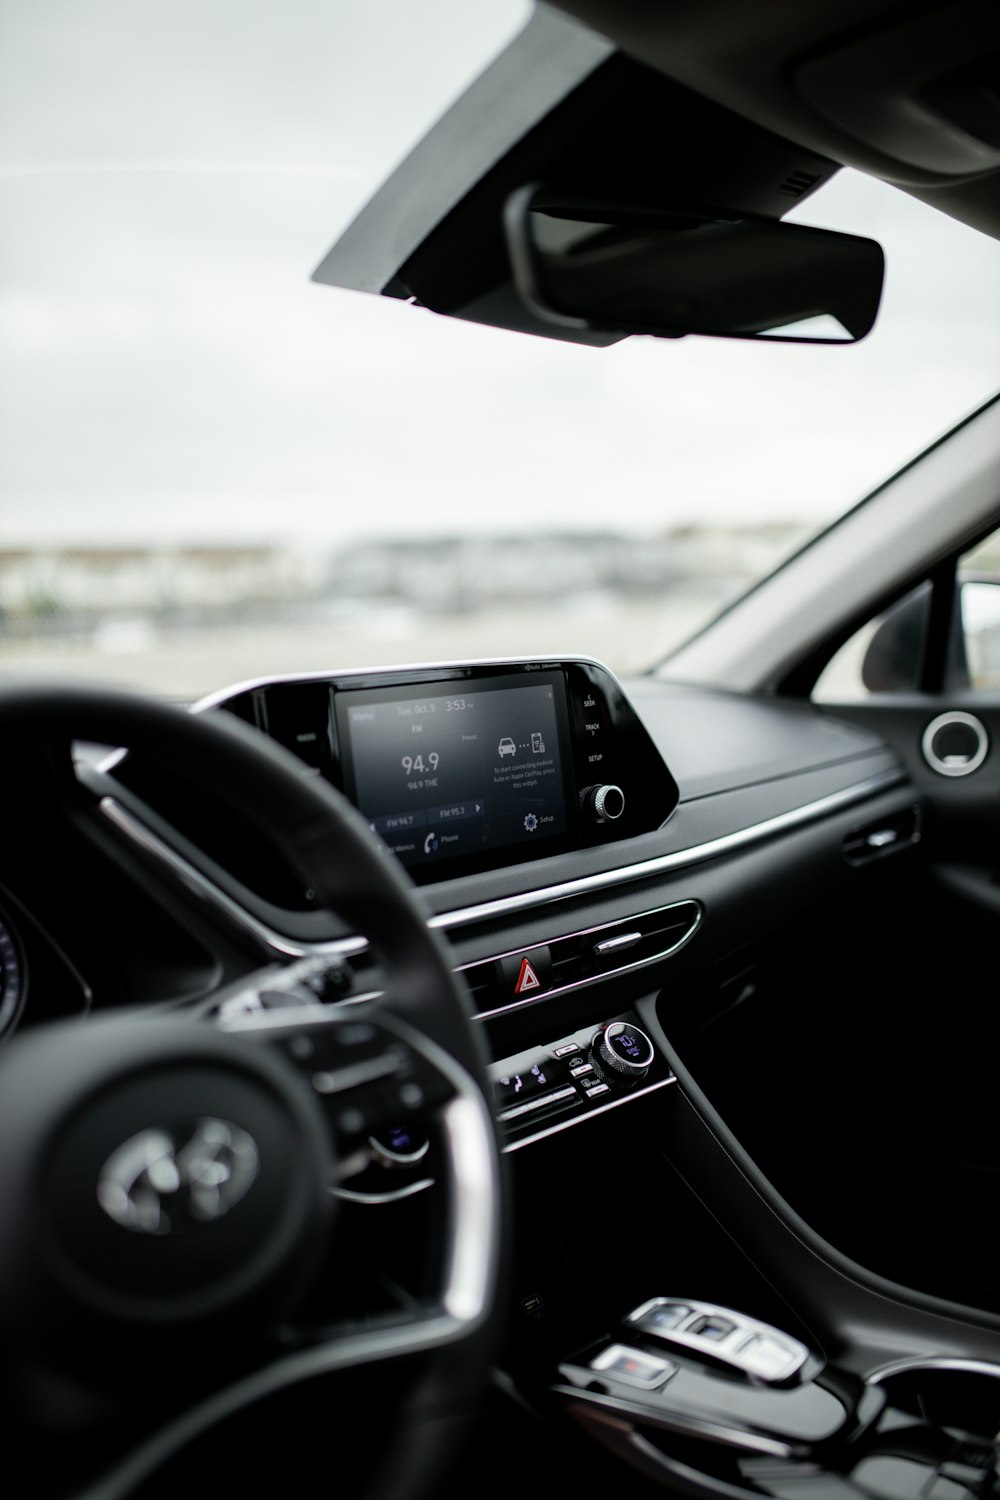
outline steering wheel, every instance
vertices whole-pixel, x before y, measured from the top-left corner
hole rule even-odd
[[[226,1461],[226,1478],[263,1494],[271,1472],[285,1494],[306,1448],[325,1454],[339,1493],[412,1500],[432,1486],[486,1379],[499,1315],[500,1161],[481,1046],[460,986],[404,872],[349,802],[274,743],[225,714],[198,715],[119,691],[6,686],[0,690],[0,742],[67,754],[74,740],[122,746],[226,803],[271,840],[322,901],[368,939],[387,977],[382,998],[346,1007],[295,999],[225,1021],[178,1010],[104,1012],[86,1020],[40,1025],[15,1037],[0,1054],[0,1363],[8,1460],[29,1460],[36,1495],[107,1500],[175,1491],[188,1463]],[[432,1222],[433,1290],[400,1308],[331,1315],[323,1292],[337,1262],[336,1163],[363,1132],[384,1131],[402,1120],[435,1135],[440,1163]],[[351,1429],[346,1398],[362,1390],[367,1436]]]

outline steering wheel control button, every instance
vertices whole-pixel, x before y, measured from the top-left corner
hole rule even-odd
[[[938,715],[927,726],[921,739],[921,748],[925,760],[932,770],[943,776],[953,778],[970,775],[982,765],[988,755],[989,739],[985,726],[980,719],[970,713],[954,710]]]
[[[347,1136],[357,1136],[363,1133],[368,1123],[365,1114],[358,1108],[351,1106],[338,1112],[336,1119],[336,1123],[338,1130]]]
[[[649,1037],[638,1027],[625,1022],[615,1022],[605,1028],[597,1035],[595,1052],[600,1063],[614,1072],[630,1078],[643,1077],[655,1058],[655,1050]]]
[[[679,1368],[673,1362],[621,1344],[612,1344],[590,1361],[589,1368],[602,1374],[609,1375],[622,1382],[648,1390],[654,1389],[664,1384]]]
[[[324,957],[303,959],[283,968],[274,968],[227,996],[218,1005],[218,1017],[225,1024],[257,1012],[333,1005],[349,995],[353,984],[353,974],[344,959]]]
[[[397,1125],[369,1137],[373,1160],[383,1167],[394,1168],[413,1165],[423,1159],[429,1151],[430,1143],[427,1134],[412,1126]]]
[[[317,1070],[312,1077],[313,1088],[320,1094],[330,1095],[348,1092],[361,1086],[391,1077],[399,1072],[402,1066],[401,1058],[395,1052],[391,1051],[373,1057],[347,1061],[342,1067]]]
[[[323,1004],[343,998],[351,989],[352,975],[346,963],[341,960],[331,962],[325,961],[310,968],[302,981],[304,987],[311,991]]]
[[[703,1361],[742,1374],[756,1382],[766,1384],[786,1384],[802,1372],[810,1358],[809,1350],[796,1339],[768,1325],[727,1308],[689,1300],[654,1298],[634,1310],[625,1320],[625,1325],[671,1346],[676,1354],[693,1353]],[[818,1368],[814,1359],[811,1368]]]

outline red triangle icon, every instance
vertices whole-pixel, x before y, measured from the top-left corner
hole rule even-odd
[[[521,964],[519,975],[514,988],[514,995],[520,995],[529,991],[541,988],[541,983],[528,958],[523,958]]]

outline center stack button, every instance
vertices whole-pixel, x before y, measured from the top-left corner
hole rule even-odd
[[[553,982],[551,953],[547,944],[504,956],[498,960],[499,984],[502,1004],[518,1003],[529,1000],[550,990]]]

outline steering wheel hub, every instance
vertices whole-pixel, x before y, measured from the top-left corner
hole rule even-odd
[[[300,1292],[322,1251],[331,1217],[332,1149],[318,1104],[294,1069],[272,1051],[188,1020],[108,1017],[88,1024],[51,1027],[22,1040],[0,1096],[0,1135],[9,1143],[0,1172],[0,1191],[6,1204],[2,1296],[13,1322],[43,1320],[52,1339],[74,1345],[88,1325],[100,1325],[103,1334],[156,1333],[172,1341],[227,1325],[245,1335],[275,1320]]]

